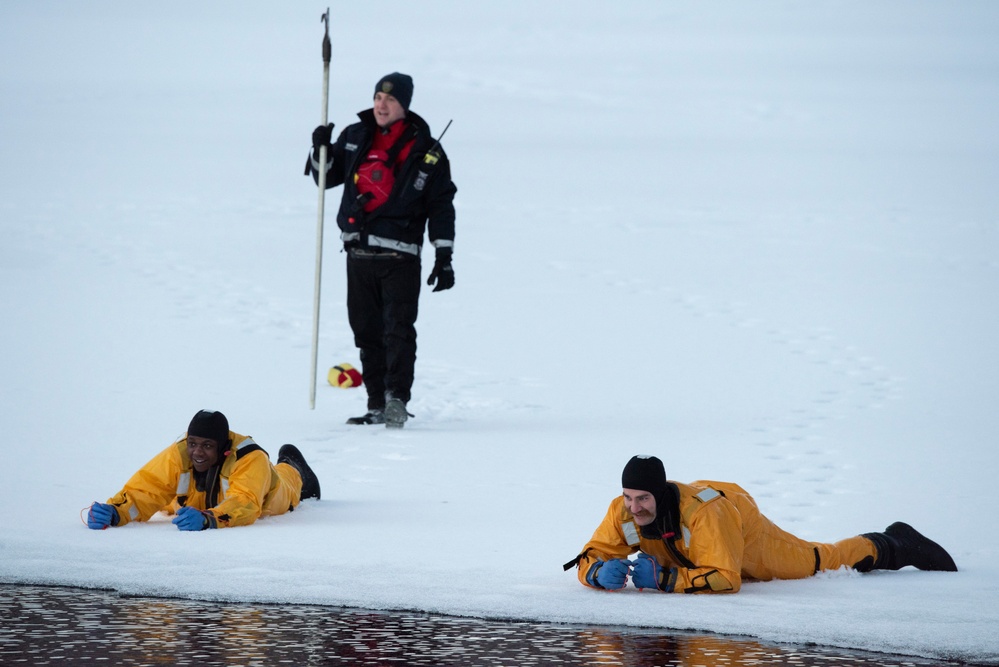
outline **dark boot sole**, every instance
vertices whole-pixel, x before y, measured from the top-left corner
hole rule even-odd
[[[346,424],[351,425],[379,425],[384,423],[384,420],[377,420],[362,418],[351,418],[346,421]]]

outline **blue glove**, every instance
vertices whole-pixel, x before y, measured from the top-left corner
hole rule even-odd
[[[633,574],[633,582],[636,587],[643,588],[660,589],[662,569],[656,560],[650,555],[640,552],[634,565]]]
[[[678,575],[678,571],[676,567],[667,569],[660,567],[657,561],[651,556],[640,551],[633,567],[633,584],[639,588],[654,588],[664,592],[673,593]]]
[[[119,517],[115,508],[111,505],[94,502],[88,512],[87,524],[90,529],[101,530],[111,526],[116,526],[119,521]]]
[[[617,590],[625,587],[626,582],[630,569],[631,565],[630,561],[623,559],[612,559],[612,560],[600,562],[593,566],[587,575],[587,581],[592,585],[609,590]]]
[[[193,508],[185,506],[180,508],[172,521],[181,531],[199,531],[208,528],[209,522],[208,518],[205,513]]]

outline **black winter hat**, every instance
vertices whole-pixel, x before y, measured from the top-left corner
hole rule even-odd
[[[654,456],[642,455],[636,455],[631,458],[624,468],[622,475],[622,488],[647,491],[653,494],[657,501],[664,496],[667,486],[667,481],[664,466],[661,460]]]
[[[408,112],[413,94],[414,86],[412,78],[408,75],[397,72],[383,76],[376,85],[374,94],[381,93],[392,95],[401,105]]]
[[[217,411],[201,410],[192,418],[186,435],[214,439],[220,447],[220,453],[223,453],[229,449],[229,427],[227,419],[223,413]]]

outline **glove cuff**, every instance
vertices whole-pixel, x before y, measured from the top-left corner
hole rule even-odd
[[[592,565],[586,576],[586,581],[596,588],[605,589],[597,580],[597,573],[603,564],[603,561],[598,561]]]
[[[448,264],[451,262],[453,254],[453,247],[437,247],[435,251],[436,262],[440,264]]]
[[[662,592],[673,593],[678,574],[678,571],[676,567],[668,569],[663,568],[659,574],[659,581],[657,582],[657,586]]]

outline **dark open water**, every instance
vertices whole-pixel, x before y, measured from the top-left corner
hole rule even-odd
[[[707,667],[776,666],[887,666],[898,667],[961,664],[819,647],[775,646],[733,637],[636,629],[488,621],[403,612],[384,612],[311,606],[211,603],[172,599],[125,597],[112,592],[53,587],[0,585],[0,665],[153,665],[234,666],[377,665],[602,666],[655,667],[673,665]]]

